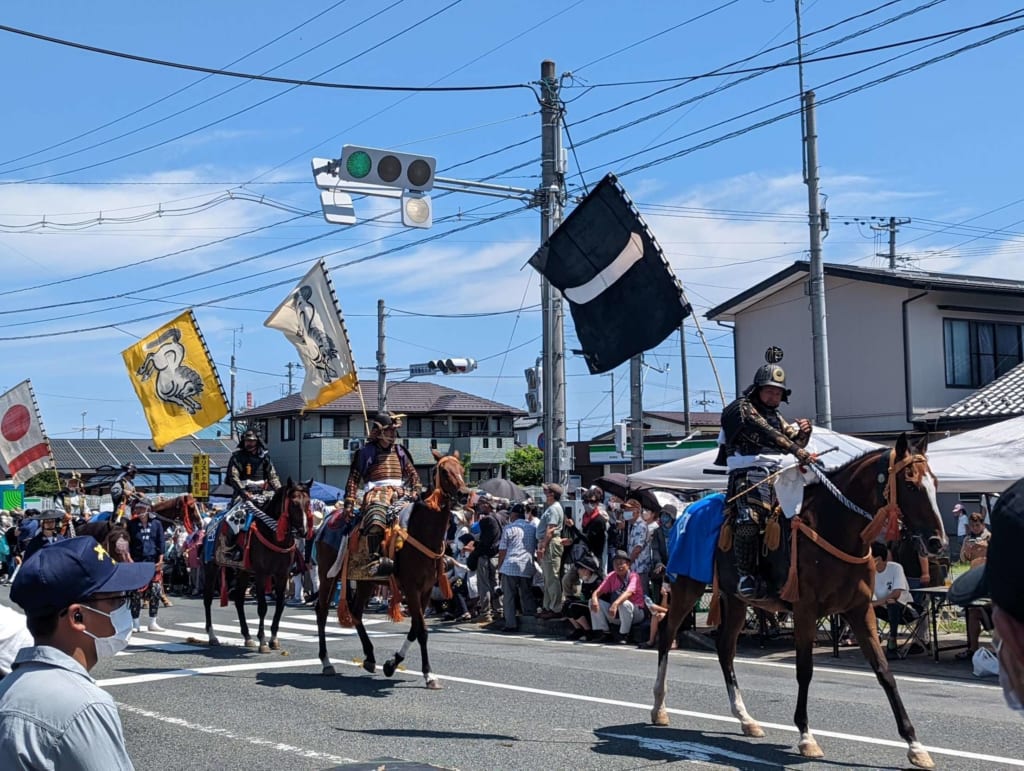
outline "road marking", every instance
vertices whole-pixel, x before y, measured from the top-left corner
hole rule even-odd
[[[740,762],[751,764],[774,766],[774,762],[748,755],[741,754],[708,744],[694,742],[669,740],[656,738],[649,735],[635,735],[608,733],[598,730],[594,734],[602,738],[606,737],[636,742],[641,747],[648,750],[652,750],[692,761],[699,761],[709,763],[717,763],[721,760],[728,760],[734,763]]]
[[[337,765],[357,762],[356,760],[262,738],[235,733],[227,729],[206,725],[140,708],[120,702],[117,705],[119,710],[162,722],[192,731],[209,734],[228,739],[249,743],[260,747],[290,754],[305,758]]]
[[[290,661],[272,661],[225,665],[176,670],[96,681],[100,687],[137,684],[162,680],[244,671],[322,666],[318,658]],[[562,699],[635,709],[650,713],[650,705],[578,694],[444,675],[434,674],[440,680],[508,691],[536,694]],[[995,763],[1005,766],[1024,767],[1024,760],[931,746],[926,746],[927,751],[934,754]],[[864,744],[907,749],[907,744],[902,741],[889,740],[815,728],[812,733],[819,737],[829,737]],[[734,716],[707,713],[671,708],[665,708],[670,714],[736,725],[737,721]],[[760,722],[760,726],[788,733],[800,733],[794,725]],[[411,678],[423,677],[421,672],[399,670],[395,673]],[[334,660],[333,663],[356,667],[362,667],[360,663],[347,660]]]

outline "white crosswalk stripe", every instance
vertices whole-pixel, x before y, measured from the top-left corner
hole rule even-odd
[[[129,642],[129,648],[117,655],[132,655],[142,649],[172,652],[187,652],[206,645],[205,622],[177,622],[161,632],[144,632],[145,637],[134,634]],[[280,621],[278,637],[282,640],[304,642],[318,642],[315,613],[288,614]],[[243,642],[237,623],[215,623],[213,626],[221,645],[242,646]],[[336,619],[330,617],[324,634],[328,641],[337,641],[355,636],[355,629],[338,627]],[[370,637],[396,637],[402,634],[379,631],[368,631]],[[387,619],[364,619],[366,627],[387,623]],[[258,625],[258,618],[248,618],[250,633],[255,635]],[[269,634],[270,618],[265,621],[265,631]],[[176,642],[181,639],[187,642]]]

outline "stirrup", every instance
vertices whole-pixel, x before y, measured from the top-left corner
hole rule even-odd
[[[752,575],[746,574],[740,574],[738,582],[737,591],[740,596],[745,599],[759,599],[760,597],[758,582],[756,578]]]
[[[386,557],[381,557],[376,560],[371,562],[367,566],[368,574],[378,577],[386,577],[394,574],[394,562]]]

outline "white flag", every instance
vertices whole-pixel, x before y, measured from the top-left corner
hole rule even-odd
[[[26,380],[0,397],[0,452],[14,482],[19,485],[41,471],[54,467],[51,451],[42,426],[30,381]]]
[[[358,378],[348,336],[341,311],[324,263],[320,259],[290,294],[264,322],[265,326],[282,331],[290,342],[295,346],[305,371],[305,377],[301,392],[308,408],[321,406],[358,388]]]

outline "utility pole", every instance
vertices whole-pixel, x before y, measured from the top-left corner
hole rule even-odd
[[[287,384],[288,394],[293,393],[293,369],[301,368],[301,364],[289,362],[286,366],[288,374],[287,376],[288,380]]]
[[[85,418],[87,414],[87,411],[81,411],[82,422],[81,429],[82,439],[85,439],[86,429]]]
[[[543,425],[545,439],[544,480],[566,484],[568,469],[562,468],[562,454],[566,447],[565,387],[564,362],[564,310],[561,295],[542,277],[541,288],[543,325],[542,329]],[[565,164],[561,141],[562,108],[559,97],[560,85],[553,60],[546,60],[541,62],[542,178],[539,198],[542,204],[541,243],[545,243],[561,222],[563,213]]]
[[[877,256],[888,257],[890,270],[895,270],[897,261],[896,248],[896,234],[898,226],[911,223],[911,218],[898,218],[890,216],[887,224],[870,226],[873,231],[880,232],[884,230],[889,232],[889,247],[888,254],[881,253],[877,253]]]
[[[822,257],[820,197],[818,187],[818,164],[814,96],[813,90],[803,93],[803,110],[805,129],[804,145],[806,166],[806,182],[808,190],[808,220],[810,235],[810,270],[809,283],[811,306],[811,323],[815,393],[816,423],[827,428],[831,428],[831,415],[824,274]]]
[[[235,414],[236,372],[236,362],[235,358],[236,346],[241,347],[237,340],[237,335],[244,331],[244,326],[232,329],[232,352],[230,362],[230,392],[229,421],[230,437],[232,441],[236,441]],[[289,385],[289,394],[290,392],[290,383]]]
[[[96,429],[97,435],[96,437],[98,441],[101,437],[101,434],[102,428],[100,424],[97,424]]]
[[[608,374],[610,378],[610,389],[609,391],[611,403],[611,423],[614,427],[615,421],[615,377],[614,372],[609,372]]]
[[[114,438],[114,425],[116,421],[116,419],[108,419],[107,422],[110,423],[110,438]]]
[[[705,413],[708,405],[715,403],[714,398],[710,399],[707,397],[708,391],[706,390],[701,390],[702,398],[694,401],[696,404],[701,405]]]
[[[377,364],[377,391],[378,411],[383,412],[387,409],[386,384],[387,373],[386,362],[385,304],[383,299],[378,299],[377,304],[378,330],[378,340],[376,356]]]
[[[680,328],[681,364],[684,417],[684,432],[687,437],[691,434],[691,418],[689,402],[688,374],[686,354],[685,331],[685,319]]]
[[[644,466],[642,384],[643,358],[642,354],[638,354],[631,357],[630,362],[631,427],[630,443],[631,447],[631,472],[635,473],[643,470]]]

